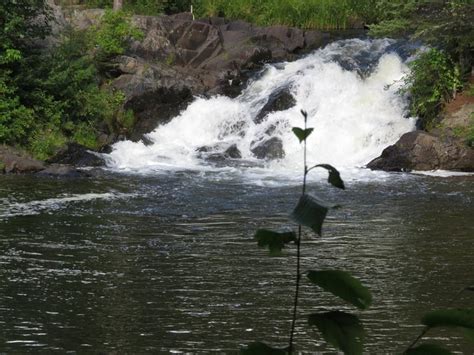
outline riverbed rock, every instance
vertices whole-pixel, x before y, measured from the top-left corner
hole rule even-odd
[[[37,175],[61,178],[67,178],[88,177],[89,175],[87,172],[79,170],[75,167],[67,164],[51,164],[44,169],[38,172],[37,171]]]
[[[65,164],[72,165],[78,167],[95,167],[104,166],[105,164],[104,160],[98,155],[92,152],[88,149],[80,144],[74,143],[69,143],[54,156],[46,161],[50,164]]]
[[[16,173],[20,174],[25,173],[32,173],[45,169],[45,164],[41,161],[37,160],[33,158],[27,154],[19,150],[12,147],[0,145],[0,173]]]
[[[397,143],[388,147],[382,152],[381,156],[368,163],[367,167],[373,170],[398,171],[407,171],[416,170],[421,171],[442,169],[447,170],[470,172],[474,171],[474,149],[465,146],[453,137],[449,136],[442,137],[422,131],[415,131],[404,134]]]
[[[258,144],[253,148],[251,150],[255,157],[259,159],[271,160],[284,158],[285,154],[283,147],[283,144],[281,139],[277,137],[273,137]]]
[[[262,122],[267,115],[272,112],[283,111],[288,109],[296,105],[296,101],[290,92],[288,88],[285,88],[278,90],[271,94],[267,102],[255,118],[254,122],[258,124]]]

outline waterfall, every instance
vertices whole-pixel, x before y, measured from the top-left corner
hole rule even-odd
[[[218,96],[207,98],[197,97],[188,107],[167,124],[158,127],[147,135],[147,143],[126,141],[117,142],[107,159],[109,167],[126,171],[143,172],[190,169],[194,170],[227,169],[252,171],[256,169],[269,174],[283,175],[302,174],[301,145],[291,131],[292,127],[304,125],[300,109],[308,111],[308,126],[314,128],[314,132],[308,139],[308,160],[312,163],[328,163],[348,171],[356,171],[381,153],[383,149],[397,141],[402,134],[415,129],[415,118],[408,117],[407,100],[398,92],[409,69],[395,42],[387,39],[370,40],[352,39],[335,42],[296,61],[267,65],[257,77],[251,80],[240,96],[233,98]],[[283,111],[271,112],[262,118],[256,118],[271,96],[283,90],[289,91],[296,105]],[[255,148],[272,138],[284,156],[279,159],[257,159]],[[211,159],[223,155],[230,147],[239,154],[240,159]]]

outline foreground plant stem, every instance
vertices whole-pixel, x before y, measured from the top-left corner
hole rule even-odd
[[[297,314],[298,301],[299,295],[299,289],[301,277],[301,261],[300,263],[301,255],[301,244],[302,226],[298,225],[297,249],[296,279],[295,291],[293,311],[292,322],[290,334],[289,345],[289,354],[292,354],[293,350],[293,344],[295,329]],[[306,180],[308,172],[307,163],[307,155],[306,138],[304,141],[304,171],[303,180],[302,195],[304,195],[306,191]],[[304,129],[306,132],[307,126],[307,115],[303,113],[304,117]]]

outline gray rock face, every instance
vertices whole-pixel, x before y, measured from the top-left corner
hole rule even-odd
[[[112,86],[125,92],[125,108],[132,108],[136,115],[136,127],[130,132],[126,132],[127,138],[137,140],[154,129],[159,124],[164,123],[184,109],[195,95],[223,94],[234,97],[240,93],[252,71],[260,68],[265,62],[288,60],[294,59],[296,54],[302,51],[315,49],[328,42],[328,35],[317,31],[305,31],[284,26],[260,27],[241,21],[228,21],[222,18],[212,18],[193,21],[189,14],[178,14],[171,16],[134,16],[133,20],[136,26],[141,29],[144,35],[143,40],[132,42],[128,51],[108,67],[108,75],[114,78]],[[61,23],[68,23],[77,28],[83,29],[98,22],[103,14],[103,10],[76,10],[72,12],[61,14]]]
[[[284,157],[285,153],[283,149],[283,144],[280,138],[276,137],[273,137],[258,144],[258,145],[251,149],[251,151],[255,156],[256,158],[269,160],[280,159]]]
[[[373,170],[397,171],[424,170],[434,170],[438,169],[469,172],[474,171],[474,149],[464,146],[450,137],[439,137],[424,131],[415,131],[404,134],[397,143],[388,147],[382,152],[381,156],[371,161],[367,167]]]
[[[288,88],[284,88],[286,89],[278,90],[271,95],[267,102],[259,113],[254,120],[255,123],[261,123],[264,119],[269,113],[279,111],[283,111],[288,109],[296,105],[296,101],[290,92]]]
[[[98,156],[88,151],[89,150],[85,147],[76,143],[70,143],[53,157],[47,160],[48,163],[53,164],[71,164],[77,167],[93,167],[104,166],[105,164],[104,160]]]
[[[0,145],[0,173],[33,173],[44,169],[46,164],[29,156],[11,147],[4,146]]]

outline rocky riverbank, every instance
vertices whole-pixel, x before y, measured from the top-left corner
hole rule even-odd
[[[448,103],[444,109],[435,128],[429,130],[429,132],[419,130],[405,134],[393,145],[386,148],[379,157],[368,163],[367,167],[374,170],[396,171],[427,170],[448,170],[466,172],[474,172],[474,151],[469,136],[472,132],[474,124],[474,96],[466,90],[458,95],[455,99]],[[470,85],[474,85],[474,76],[471,76]]]

